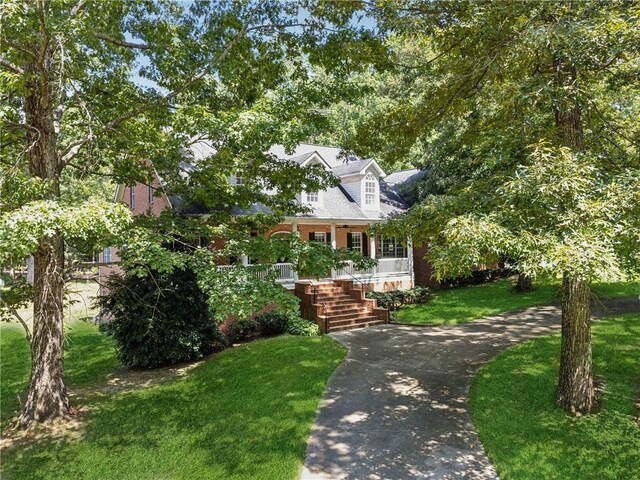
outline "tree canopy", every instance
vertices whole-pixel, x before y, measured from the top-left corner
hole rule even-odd
[[[387,225],[387,231],[412,234],[415,244],[429,243],[428,257],[439,277],[470,273],[477,265],[490,264],[507,256],[515,260],[520,271],[530,276],[563,276],[563,346],[558,394],[561,405],[577,414],[592,411],[596,405],[591,368],[589,317],[589,284],[596,279],[638,275],[640,247],[640,166],[639,79],[640,67],[640,6],[634,1],[520,2],[494,1],[456,2],[406,1],[364,7],[389,38],[388,81],[378,83],[378,91],[387,92],[387,101],[377,101],[382,107],[359,117],[351,143],[392,160],[410,156],[416,166],[427,169],[420,201],[408,214]]]
[[[264,153],[276,142],[291,147],[305,137],[310,126],[322,120],[319,109],[354,88],[346,79],[347,70],[337,68],[324,77],[309,75],[308,62],[338,65],[334,58],[342,32],[301,13],[300,3],[275,0],[240,2],[121,1],[105,2],[78,0],[4,1],[1,16],[3,39],[0,45],[1,116],[0,197],[0,262],[33,254],[35,267],[32,355],[33,364],[30,391],[20,423],[24,425],[69,414],[62,369],[64,245],[92,252],[106,245],[128,245],[124,258],[132,267],[151,260],[170,268],[180,265],[185,256],[169,246],[189,235],[188,229],[178,232],[167,218],[132,218],[125,207],[78,194],[77,181],[106,176],[114,184],[150,183],[157,174],[162,178],[164,191],[204,205],[210,210],[209,222],[223,234],[246,240],[251,229],[262,229],[301,207],[292,202],[294,192],[320,189],[335,181],[323,172],[280,161]],[[199,159],[190,175],[185,175],[183,162],[194,142],[210,142],[210,153]],[[231,214],[229,206],[242,207],[257,201],[270,208],[271,215],[252,215],[239,220]],[[239,304],[212,283],[206,291],[228,311]],[[349,32],[366,44],[377,45],[363,28],[353,27]],[[228,180],[233,174],[248,179],[242,188],[234,188]],[[244,292],[268,302],[264,290]],[[194,220],[191,230],[206,228]]]

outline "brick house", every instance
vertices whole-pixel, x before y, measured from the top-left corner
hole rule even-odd
[[[278,282],[301,298],[303,316],[319,323],[324,332],[387,321],[387,312],[375,307],[375,301],[363,299],[367,290],[384,291],[410,288],[417,284],[423,285],[431,281],[429,267],[423,259],[424,249],[414,249],[410,239],[370,235],[369,228],[374,224],[385,221],[391,215],[405,212],[408,207],[398,188],[420,173],[416,170],[408,170],[387,175],[375,160],[352,157],[347,161],[342,158],[340,148],[301,143],[289,156],[281,146],[274,146],[269,152],[280,158],[293,160],[303,167],[317,162],[341,180],[339,185],[324,191],[299,193],[296,200],[311,207],[308,213],[287,217],[268,232],[268,236],[297,234],[303,239],[327,243],[333,247],[355,250],[378,261],[377,267],[364,271],[355,270],[350,263],[340,270],[334,270],[323,279],[300,278],[288,262],[277,263],[269,267],[276,271]],[[178,198],[155,194],[159,184],[157,178],[152,185],[118,186],[114,201],[126,203],[135,215],[146,213],[157,214],[167,208],[172,208],[179,212],[186,209]],[[117,269],[117,250],[107,249],[102,253],[100,275],[103,279]],[[195,145],[193,152],[195,159],[212,153],[206,143]],[[246,265],[251,261],[246,255],[236,260]],[[239,184],[243,179],[233,177],[228,180],[233,184]],[[231,268],[227,265],[219,265],[220,269]]]

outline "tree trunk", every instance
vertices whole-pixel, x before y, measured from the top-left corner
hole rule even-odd
[[[531,277],[523,273],[519,273],[517,282],[515,286],[515,290],[520,293],[529,292],[533,290],[533,286]]]
[[[590,286],[575,275],[565,271],[563,279],[562,326],[561,354],[557,393],[558,404],[568,412],[574,414],[587,414],[595,411],[597,402],[592,369],[590,316]],[[583,151],[585,147],[580,105],[570,92],[576,91],[578,79],[576,68],[567,58],[557,54],[553,63],[556,85],[565,97],[556,101],[555,124],[560,143],[574,152]]]
[[[590,321],[590,287],[586,282],[565,272],[563,280],[562,319],[562,334],[560,364],[560,371],[557,390],[558,404],[570,413],[577,414],[587,414],[593,412],[597,405],[597,401],[592,370],[591,336]]]
[[[38,250],[34,256],[35,266],[33,334],[31,345],[32,368],[30,385],[27,400],[18,423],[25,428],[34,422],[43,422],[69,416],[69,403],[63,377],[63,293],[64,243],[61,234],[56,234],[41,240]]]
[[[63,304],[64,240],[59,231],[52,235],[40,239],[38,249],[34,255],[34,297],[33,334],[31,346],[32,366],[30,385],[26,403],[18,422],[24,428],[35,422],[48,421],[69,416],[69,403],[63,379]],[[28,125],[27,142],[29,146],[29,167],[30,175],[44,180],[49,187],[45,198],[58,199],[60,195],[59,183],[61,166],[56,148],[57,134],[55,130],[50,72],[51,68],[51,49],[47,35],[43,33],[37,59],[25,66],[25,117]]]

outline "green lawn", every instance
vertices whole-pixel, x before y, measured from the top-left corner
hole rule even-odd
[[[532,292],[522,293],[516,293],[512,288],[513,280],[506,279],[481,285],[448,289],[436,292],[432,301],[426,304],[406,306],[397,312],[396,317],[399,322],[412,324],[453,325],[506,311],[540,305],[549,304],[560,301],[559,285],[547,283],[537,284]],[[631,296],[640,294],[640,283],[636,282],[626,283],[601,283],[594,286],[594,294],[601,298],[621,296]]]
[[[129,391],[74,399],[76,403],[90,407],[81,439],[39,440],[3,451],[3,479],[185,479],[294,479],[300,471],[311,426],[328,378],[346,354],[346,349],[328,337],[308,338],[284,336],[254,342],[222,352],[182,377]],[[105,365],[92,360],[93,367],[80,367],[83,361],[93,357],[90,349],[78,348],[75,357],[71,350],[66,362],[70,385],[79,385],[90,380]],[[12,384],[6,387],[9,392],[19,390],[20,378],[26,379],[28,365],[19,354],[5,360],[12,370]],[[70,345],[80,343],[72,331]]]
[[[596,415],[579,418],[570,417],[555,406],[555,386],[559,365],[560,336],[556,335],[547,336],[527,342],[506,351],[481,369],[471,390],[470,404],[476,427],[486,451],[502,479],[532,480],[545,479],[640,479],[640,432],[638,424],[638,410],[634,405],[640,394],[638,355],[640,348],[640,316],[636,313],[593,323],[593,353],[595,374],[604,377],[606,388],[602,411]]]
[[[65,336],[65,375],[66,385],[72,390],[104,382],[108,374],[117,369],[120,365],[115,356],[115,350],[110,338],[99,333],[95,325],[81,320],[72,320]],[[4,427],[9,419],[15,416],[24,400],[29,379],[30,361],[30,352],[22,327],[16,324],[1,324],[0,329],[0,366],[1,370],[0,393],[0,423]]]

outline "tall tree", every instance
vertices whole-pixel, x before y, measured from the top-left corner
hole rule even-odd
[[[639,4],[633,1],[512,2],[500,1],[446,2],[415,0],[364,6],[370,16],[376,19],[379,29],[401,44],[424,46],[423,52],[408,60],[392,56],[391,62],[403,76],[402,91],[388,108],[361,124],[359,142],[371,144],[370,138],[387,143],[384,151],[403,153],[419,147],[427,152],[437,136],[450,135],[456,140],[436,143],[448,147],[446,158],[434,162],[443,178],[450,166],[467,172],[454,182],[441,182],[441,195],[431,195],[391,227],[430,243],[429,257],[440,276],[469,272],[476,264],[491,262],[506,254],[517,259],[520,270],[534,279],[540,275],[563,276],[562,346],[557,402],[568,411],[579,414],[591,412],[598,406],[591,363],[590,310],[590,283],[596,279],[637,273],[640,238],[638,208],[640,168],[638,153],[640,134],[638,97],[640,65]]]
[[[336,94],[331,84],[321,84],[308,76],[304,58],[325,38],[331,45],[331,36],[320,23],[302,19],[298,3],[273,0],[249,1],[164,1],[5,0],[0,13],[2,40],[0,47],[0,80],[2,84],[2,154],[0,158],[0,262],[33,254],[35,259],[34,314],[31,381],[25,408],[18,422],[23,425],[69,416],[69,404],[63,380],[63,265],[65,242],[95,248],[121,241],[124,230],[128,241],[138,238],[149,254],[156,253],[151,240],[164,241],[167,236],[149,234],[142,224],[129,231],[130,214],[119,205],[90,202],[81,205],[73,194],[71,170],[85,176],[108,174],[115,183],[149,182],[157,172],[169,190],[208,205],[215,212],[226,212],[231,205],[244,205],[257,198],[272,207],[271,222],[281,213],[297,208],[290,200],[301,189],[316,190],[333,181],[320,171],[303,169],[291,162],[279,162],[264,153],[272,143],[295,144],[305,133],[305,121],[315,121],[314,107]],[[193,176],[185,177],[181,162],[188,148],[200,139],[213,146],[199,161]],[[221,230],[241,231],[248,228],[227,214],[220,213]],[[254,179],[241,188],[231,188],[227,178],[232,174]],[[166,266],[179,264],[175,257]],[[273,195],[263,195],[266,187]]]

